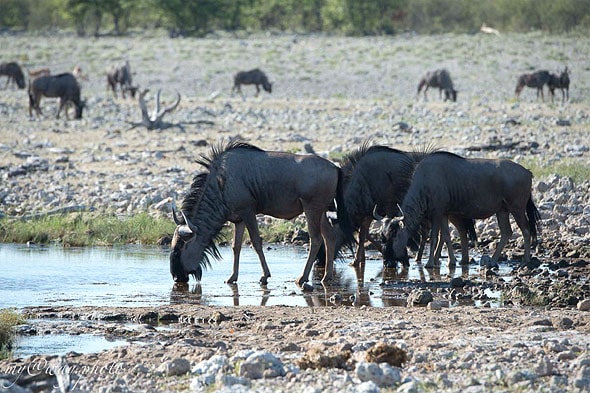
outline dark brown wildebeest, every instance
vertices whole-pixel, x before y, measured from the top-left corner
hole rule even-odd
[[[564,71],[557,75],[551,74],[548,83],[548,87],[551,95],[552,101],[554,101],[555,89],[560,89],[562,94],[562,103],[569,99],[569,86],[570,82],[569,73],[568,67],[565,67]]]
[[[358,244],[352,265],[357,267],[365,263],[365,242],[369,237],[369,229],[373,218],[379,217],[379,214],[393,216],[397,213],[410,184],[412,174],[417,164],[429,152],[405,152],[385,146],[376,145],[371,146],[370,141],[365,141],[361,147],[346,155],[339,161],[344,177],[344,199],[353,229],[358,232]],[[468,230],[473,227],[473,221],[468,219],[464,226],[462,220],[453,220],[467,243],[467,237],[463,229],[467,225]],[[468,252],[468,248],[464,246],[464,251]],[[338,240],[337,249],[341,248]],[[474,234],[474,229],[468,233]],[[389,267],[388,263],[384,264]],[[418,243],[422,244],[418,239]]]
[[[517,85],[515,91],[517,98],[519,97],[521,92],[525,86],[528,87],[537,89],[537,100],[539,96],[539,94],[544,102],[543,86],[549,82],[550,78],[550,73],[546,70],[542,70],[529,74],[523,74],[518,78]]]
[[[120,66],[113,66],[107,73],[107,89],[111,89],[116,99],[117,96],[116,89],[118,84],[120,87],[121,93],[124,99],[125,97],[125,92],[128,91],[133,99],[139,87],[132,85],[132,74],[130,65],[128,60],[124,65]]]
[[[56,117],[59,118],[61,111],[68,102],[73,103],[75,108],[75,118],[80,120],[85,103],[80,99],[80,88],[76,79],[71,73],[65,73],[57,75],[40,77],[31,82],[29,86],[29,114],[31,117],[33,108],[38,115],[42,115],[40,105],[41,97],[57,97],[60,99],[59,106]],[[68,117],[66,110],[66,118]]]
[[[454,88],[449,72],[445,69],[441,69],[439,70],[431,71],[426,74],[419,82],[417,92],[417,97],[425,86],[424,93],[424,97],[427,101],[427,97],[426,93],[429,87],[439,88],[439,96],[443,97],[442,96],[443,90],[445,95],[444,101],[449,100],[456,102],[457,96],[457,92]]]
[[[0,63],[0,75],[4,75],[7,76],[7,81],[5,87],[6,89],[11,81],[17,85],[19,89],[24,89],[26,86],[25,78],[21,68],[16,62],[10,62],[6,63]]]
[[[175,282],[187,282],[190,275],[194,275],[197,280],[201,279],[203,269],[210,265],[210,257],[219,258],[219,252],[214,242],[225,222],[230,221],[235,225],[233,244],[233,272],[226,282],[233,283],[238,280],[239,257],[245,227],[248,231],[252,244],[259,257],[263,272],[260,282],[265,284],[270,274],[262,249],[262,242],[257,225],[256,214],[264,214],[283,219],[291,219],[304,212],[310,237],[310,248],[305,268],[296,281],[299,286],[307,281],[317,253],[323,243],[326,249],[325,273],[322,282],[333,279],[333,258],[327,257],[335,255],[336,233],[325,214],[335,198],[340,229],[352,243],[352,231],[347,223],[348,216],[343,202],[341,171],[336,165],[318,156],[266,151],[240,141],[232,140],[224,146],[214,147],[209,156],[203,156],[197,161],[207,170],[195,176],[189,192],[182,202],[181,217],[174,213],[174,219],[177,226],[171,243],[170,270]]]
[[[509,160],[503,159],[467,159],[448,152],[435,152],[422,159],[414,172],[411,184],[402,204],[403,218],[390,221],[389,225],[398,226],[398,230],[392,231],[385,227],[382,234],[397,233],[396,237],[387,239],[386,247],[391,253],[394,262],[408,263],[407,245],[409,240],[420,227],[425,217],[431,222],[431,257],[426,267],[433,267],[434,255],[439,231],[445,239],[448,235],[448,226],[443,225],[446,216],[455,215],[466,218],[483,219],[496,214],[501,236],[499,243],[492,257],[492,261],[497,262],[504,247],[513,233],[510,223],[510,214],[514,218],[524,237],[524,263],[531,262],[531,242],[536,243],[540,217],[531,195],[532,175],[530,171]]]
[[[255,96],[258,96],[260,89],[260,84],[264,90],[271,94],[272,90],[272,86],[264,72],[257,68],[249,71],[241,71],[237,73],[234,77],[234,84],[232,90],[232,94],[236,91],[243,95],[241,88],[241,85],[249,85],[254,84],[256,88],[256,92]]]

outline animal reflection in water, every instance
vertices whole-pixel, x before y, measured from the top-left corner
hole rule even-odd
[[[291,219],[304,212],[310,238],[310,250],[302,273],[295,282],[301,286],[308,281],[311,268],[322,243],[326,248],[326,269],[322,282],[329,282],[333,277],[333,257],[335,253],[336,234],[327,217],[327,211],[336,199],[338,224],[348,244],[353,244],[353,235],[343,201],[342,176],[340,169],[329,161],[318,156],[266,151],[238,140],[231,140],[225,146],[221,145],[213,148],[209,156],[202,156],[197,162],[206,169],[195,176],[189,192],[183,201],[180,218],[174,211],[174,219],[177,226],[171,243],[170,270],[175,282],[187,282],[191,274],[199,281],[202,276],[202,269],[210,266],[209,257],[221,259],[215,241],[225,222],[230,221],[235,225],[233,244],[233,272],[226,282],[233,283],[238,280],[239,259],[244,232],[247,227],[254,248],[259,258],[263,273],[260,282],[266,284],[270,274],[262,249],[262,241],[257,225],[256,214],[264,214],[283,219]]]

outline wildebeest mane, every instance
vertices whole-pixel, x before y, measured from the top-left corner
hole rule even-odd
[[[239,139],[232,139],[226,143],[221,142],[211,147],[209,154],[201,154],[200,157],[195,161],[207,169],[210,169],[211,165],[223,154],[234,149],[240,149],[238,148],[247,149],[263,152],[263,150],[255,146],[243,141]]]
[[[345,155],[337,161],[338,162],[343,171],[344,175],[347,179],[350,178],[354,168],[359,161],[366,155],[373,152],[383,151],[384,152],[405,153],[397,149],[382,145],[373,145],[371,140],[366,140],[362,145],[353,151]]]

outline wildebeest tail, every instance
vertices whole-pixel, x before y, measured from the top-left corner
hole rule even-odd
[[[344,181],[344,176],[342,170],[338,167],[338,180],[336,196],[336,204],[338,221],[338,225],[340,230],[343,235],[343,245],[351,249],[352,250],[355,243],[354,235],[354,231],[351,219],[345,204],[344,199],[344,191],[343,187]]]
[[[531,234],[531,240],[532,244],[537,244],[538,239],[538,235],[539,235],[541,231],[540,220],[541,219],[540,214],[531,197],[529,197],[526,208],[526,214],[528,219],[529,225],[529,230]]]

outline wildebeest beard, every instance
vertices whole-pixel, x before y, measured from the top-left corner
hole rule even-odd
[[[211,266],[211,259],[222,259],[216,243],[219,239],[220,231],[228,217],[227,208],[223,198],[223,194],[219,183],[216,177],[206,171],[195,176],[189,192],[184,199],[181,210],[197,230],[192,232],[194,239],[188,241],[175,232],[176,241],[170,255],[170,264],[171,274],[179,281],[188,281],[188,275],[181,261],[182,249],[186,247],[198,247],[196,268],[190,272],[199,281],[202,276],[202,270]]]

